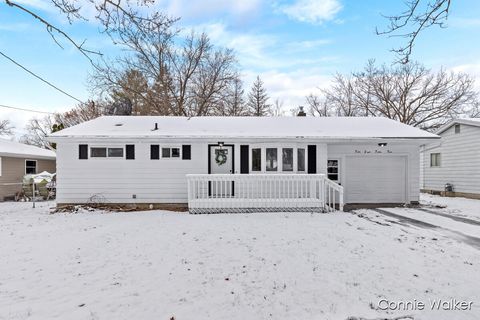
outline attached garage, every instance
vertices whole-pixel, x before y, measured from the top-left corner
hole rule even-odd
[[[407,188],[407,156],[392,156],[388,155],[376,156],[347,156],[345,170],[345,203],[408,203],[406,194]]]

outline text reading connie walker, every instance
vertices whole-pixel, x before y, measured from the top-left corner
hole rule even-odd
[[[392,301],[385,299],[381,299],[378,303],[378,309],[386,311],[386,310],[395,311],[410,311],[433,310],[466,311],[472,309],[473,301],[460,300],[454,299],[429,299],[428,301],[424,301],[415,299],[411,300],[406,300]]]

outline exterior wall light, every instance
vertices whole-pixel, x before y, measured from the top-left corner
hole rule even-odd
[[[387,143],[378,143],[379,148],[380,147],[384,147],[387,146]]]

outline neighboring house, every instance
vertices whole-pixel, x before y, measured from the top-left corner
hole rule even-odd
[[[472,118],[454,120],[441,127],[436,133],[441,139],[422,148],[421,156],[421,164],[422,168],[420,189],[425,192],[436,193],[451,196],[458,196],[476,198],[480,198],[480,119]]]
[[[419,203],[419,147],[439,138],[435,135],[386,118],[360,117],[339,118],[327,117],[199,117],[194,118],[150,116],[105,116],[53,133],[49,139],[57,144],[57,205],[97,202],[124,204],[186,204],[189,198],[198,199],[198,195],[189,194],[199,181],[193,181],[187,184],[187,174],[199,174],[197,178],[208,182],[205,199],[216,198],[231,202],[246,196],[249,203],[290,193],[272,205],[279,206],[300,201],[308,195],[302,193],[302,179],[308,179],[311,174],[325,174],[329,179],[326,183],[334,188],[340,184],[344,187],[344,202],[348,204],[402,204]],[[253,196],[241,188],[247,177],[259,180]],[[275,182],[267,182],[269,178],[280,179],[284,177],[289,179],[278,192],[272,195]],[[228,183],[214,185],[211,180],[217,179],[208,174],[234,174],[223,178]],[[310,196],[324,192],[310,190]]]
[[[56,156],[55,152],[33,146],[7,140],[0,139],[0,201],[14,197],[15,193],[22,189],[21,183],[24,175],[29,174],[34,174],[46,171],[53,173],[56,171]]]

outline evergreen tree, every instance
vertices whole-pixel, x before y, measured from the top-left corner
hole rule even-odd
[[[262,81],[258,75],[255,81],[248,96],[248,100],[247,105],[249,110],[249,114],[253,116],[267,116],[272,114],[271,106],[268,102],[269,97]]]

